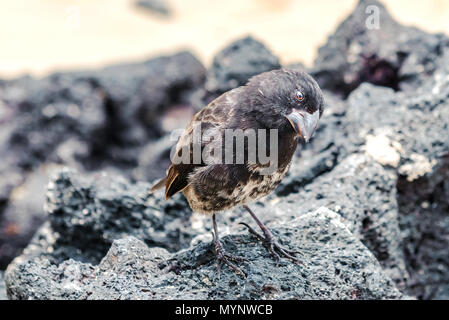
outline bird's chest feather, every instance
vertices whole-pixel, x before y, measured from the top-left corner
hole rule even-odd
[[[220,204],[223,206],[223,210],[248,203],[259,199],[271,193],[279,184],[285,176],[290,166],[288,164],[286,167],[278,169],[277,171],[271,174],[263,175],[259,173],[259,170],[250,170],[251,172],[248,180],[244,183],[238,183],[231,193],[227,190],[219,191],[216,198],[221,200]],[[222,200],[226,198],[226,202]]]
[[[256,200],[265,196],[272,192],[279,184],[283,179],[288,171],[290,164],[279,169],[272,174],[262,175],[255,171],[253,172],[245,185],[240,186],[234,190],[233,195],[237,203],[244,203]]]
[[[190,186],[186,188],[183,192],[187,199],[191,207],[194,211],[206,214],[211,214],[216,212],[230,209],[236,206],[242,205],[259,199],[271,193],[279,184],[285,176],[288,171],[290,164],[285,167],[280,169],[272,174],[266,175],[259,174],[256,170],[252,171],[250,176],[246,183],[238,183],[232,190],[228,189],[214,190],[216,191],[206,196],[204,193],[199,193],[198,190]]]

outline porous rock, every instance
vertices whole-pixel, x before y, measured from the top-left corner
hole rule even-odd
[[[389,260],[394,256],[394,265],[398,266],[397,261],[404,260],[407,273],[402,265],[390,276],[404,285],[409,293],[420,298],[436,298],[447,295],[447,272],[449,264],[445,249],[449,243],[447,221],[447,187],[445,183],[448,176],[449,137],[447,98],[449,94],[447,83],[448,78],[437,74],[426,82],[425,86],[413,92],[395,92],[389,88],[379,87],[365,83],[351,93],[344,108],[331,109],[324,115],[314,141],[299,152],[303,155],[298,161],[294,161],[290,174],[278,190],[278,195],[287,196],[317,183],[316,192],[326,197],[332,191],[320,192],[322,181],[315,176],[325,176],[328,171],[332,182],[336,177],[332,174],[337,168],[337,163],[343,163],[348,156],[355,153],[361,153],[371,158],[378,164],[370,169],[374,174],[379,164],[392,174],[387,185],[371,178],[364,183],[365,187],[374,186],[379,192],[385,190],[386,197],[378,204],[374,202],[366,211],[370,215],[353,220],[369,229],[377,229],[370,237],[378,243],[375,247],[364,241],[386,268]],[[399,224],[400,234],[396,231],[385,237],[379,237],[383,225],[396,228]],[[380,203],[385,203],[392,215],[378,214],[384,210]],[[372,220],[383,216],[391,220],[380,224]],[[379,252],[379,243],[386,241],[381,247],[391,247],[387,252]],[[305,157],[312,160],[301,161]],[[316,203],[312,198],[309,202]]]
[[[286,261],[275,263],[260,243],[255,242],[251,235],[238,235],[228,236],[223,239],[225,247],[232,252],[246,257],[249,262],[242,267],[248,277],[243,277],[231,272],[222,272],[219,279],[209,243],[203,244],[172,255],[160,248],[149,248],[142,242],[133,237],[127,237],[115,241],[106,255],[97,266],[72,260],[67,260],[58,265],[43,261],[28,260],[19,258],[9,266],[6,277],[9,297],[13,299],[62,299],[66,298],[77,299],[159,299],[164,298],[203,299],[209,298],[222,299],[285,299],[289,298],[304,299],[397,299],[403,297],[392,281],[383,271],[375,258],[365,246],[352,235],[337,214],[325,208],[306,214],[292,221],[287,225],[278,225],[273,230],[283,243],[301,252],[301,265]]]

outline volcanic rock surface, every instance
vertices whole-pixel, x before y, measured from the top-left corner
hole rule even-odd
[[[188,51],[138,64],[113,66],[103,70],[54,75],[40,80],[28,78],[0,82],[0,174],[0,265],[3,269],[16,256],[5,272],[7,294],[10,299],[433,299],[449,299],[449,41],[445,35],[432,34],[396,23],[379,1],[361,0],[351,15],[345,19],[320,50],[314,65],[309,71],[322,85],[327,105],[316,134],[311,143],[299,146],[288,175],[272,195],[250,206],[284,246],[298,252],[299,265],[285,259],[276,264],[259,241],[238,223],[255,224],[241,208],[218,215],[218,225],[224,246],[228,251],[246,258],[249,262],[238,264],[247,276],[238,275],[224,265],[219,277],[213,255],[210,218],[192,212],[181,194],[165,202],[160,192],[149,195],[148,191],[156,178],[163,175],[173,143],[167,119],[189,119],[192,112],[223,92],[243,84],[253,75],[279,67],[279,59],[260,42],[248,37],[236,41],[217,54],[208,71]],[[377,12],[380,18],[378,29],[372,19]],[[291,67],[307,70],[299,62]],[[0,300],[2,296],[2,275],[0,271]]]

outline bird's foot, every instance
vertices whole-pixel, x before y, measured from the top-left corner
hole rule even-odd
[[[217,261],[218,276],[220,279],[221,271],[221,267],[223,263],[225,264],[231,269],[237,273],[243,276],[247,276],[246,275],[240,268],[236,266],[233,262],[244,262],[248,261],[244,258],[237,256],[231,254],[226,251],[223,246],[219,240],[214,240],[214,244],[215,254]]]
[[[262,229],[264,235],[262,235],[257,232],[250,226],[243,222],[239,223],[243,225],[248,229],[248,231],[252,234],[262,242],[269,252],[273,257],[276,262],[279,261],[281,256],[289,259],[298,264],[301,262],[295,257],[295,254],[300,252],[290,250],[283,247],[276,241],[270,231],[266,228]]]

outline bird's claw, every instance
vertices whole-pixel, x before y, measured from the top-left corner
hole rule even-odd
[[[218,276],[220,279],[221,273],[221,267],[223,263],[225,264],[231,269],[235,272],[241,275],[246,276],[246,275],[240,268],[236,266],[233,262],[247,262],[247,259],[234,255],[231,254],[226,251],[222,245],[220,241],[216,241],[215,244],[215,253],[217,261]]]
[[[299,252],[289,250],[281,246],[278,242],[273,239],[269,240],[265,240],[267,241],[267,245],[271,254],[273,255],[275,260],[279,262],[280,256],[282,256],[291,260],[299,264],[299,260],[294,256],[294,254]]]
[[[265,236],[262,235],[257,232],[250,226],[243,222],[239,222],[247,228],[249,232],[261,241],[267,249],[269,253],[273,256],[274,260],[277,262],[279,261],[281,256],[289,259],[298,264],[301,262],[293,255],[300,252],[287,249],[283,247],[272,237],[271,233],[267,232]]]

